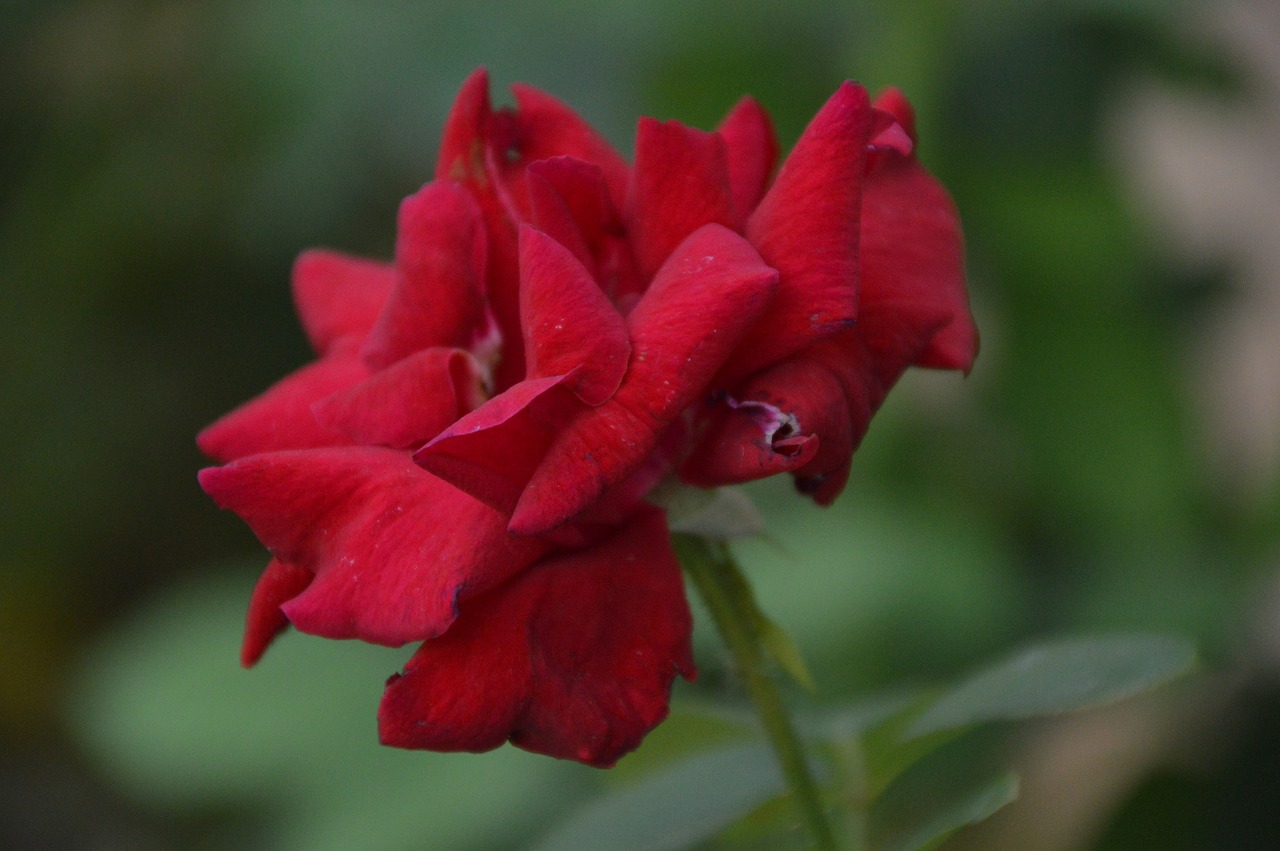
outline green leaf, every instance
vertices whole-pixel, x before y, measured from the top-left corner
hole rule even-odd
[[[917,827],[886,842],[877,845],[877,851],[927,851],[936,847],[961,828],[981,822],[1017,798],[1019,789],[1018,777],[1011,773],[1002,776],[955,801]]]
[[[635,784],[606,795],[582,808],[534,846],[539,851],[656,851],[684,848],[713,836],[770,799],[785,792],[785,783],[771,751],[763,744],[738,745],[695,756]]]
[[[796,682],[811,692],[816,691],[816,685],[795,642],[789,634],[757,608],[754,612],[758,637],[763,650],[782,670]]]
[[[1063,640],[1026,649],[982,671],[940,697],[917,717],[903,734],[909,739],[992,721],[1013,720],[1056,714],[1105,704],[1142,692],[1186,672],[1194,664],[1195,652],[1187,640],[1165,636],[1119,636]]]

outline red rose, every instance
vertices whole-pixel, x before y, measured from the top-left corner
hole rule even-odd
[[[644,499],[667,476],[706,487],[792,471],[800,488],[825,504],[840,493],[852,453],[888,389],[910,364],[968,370],[977,346],[964,288],[959,223],[944,190],[914,161],[914,124],[905,100],[892,91],[872,106],[862,88],[846,82],[820,111],[771,182],[776,149],[767,115],[744,99],[714,133],[642,119],[632,167],[570,109],[537,90],[517,86],[514,110],[492,110],[483,70],[466,81],[446,127],[435,179],[401,205],[395,261],[388,265],[316,250],[298,258],[292,283],[301,322],[319,358],[201,432],[200,448],[226,465],[201,471],[201,485],[218,503],[242,516],[274,556],[252,597],[241,660],[251,666],[286,624],[317,635],[394,645],[425,642],[384,694],[378,726],[386,744],[444,750],[486,750],[504,742],[596,765],[610,765],[664,717],[674,676],[693,677],[689,613],[664,514]]]

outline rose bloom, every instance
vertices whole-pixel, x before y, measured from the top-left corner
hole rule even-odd
[[[241,661],[252,666],[286,625],[323,637],[420,647],[386,687],[378,717],[381,741],[398,747],[482,751],[509,741],[529,750],[600,766],[611,765],[666,716],[674,677],[694,678],[690,615],[664,512],[645,498],[663,479],[708,488],[790,472],[799,491],[826,505],[845,487],[851,457],[888,390],[909,365],[968,370],[978,347],[964,284],[961,233],[951,199],[914,159],[914,117],[904,97],[890,90],[872,104],[862,86],[845,82],[815,116],[774,176],[777,147],[767,114],[750,98],[739,102],[712,133],[646,118],[639,123],[632,165],[568,107],[534,88],[516,86],[514,109],[493,109],[484,70],[464,83],[446,124],[434,179],[400,205],[394,261],[383,263],[320,250],[303,253],[292,271],[299,320],[318,358],[202,431],[198,445],[223,465],[201,471],[200,484],[217,503],[243,517],[273,556],[251,597]]]

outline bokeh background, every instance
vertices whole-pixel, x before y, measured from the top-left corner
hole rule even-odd
[[[769,108],[786,148],[842,78],[902,88],[918,107],[922,159],[951,188],[965,221],[973,298],[984,347],[972,376],[908,375],[871,429],[843,499],[825,513],[802,503],[781,483],[754,489],[771,535],[737,548],[766,610],[795,636],[820,686],[802,705],[831,706],[899,684],[945,682],[1030,638],[1097,632],[1161,631],[1194,639],[1202,666],[1183,683],[1113,708],[987,734],[955,758],[1015,765],[1025,776],[1021,801],[947,847],[1011,849],[1268,849],[1280,834],[1280,103],[1280,8],[1271,0],[971,0],[524,2],[8,0],[0,10],[0,844],[14,849],[325,848],[518,849],[610,784],[625,783],[715,735],[679,708],[699,693],[679,686],[675,717],[611,774],[504,749],[486,756],[406,754],[376,747],[374,715],[383,680],[409,653],[287,635],[252,673],[236,666],[243,607],[264,557],[249,532],[196,488],[196,430],[308,358],[289,300],[288,272],[295,253],[313,244],[389,257],[397,202],[428,178],[451,95],[473,66],[487,64],[497,86],[524,80],[566,99],[625,151],[641,113],[708,127],[745,91]],[[724,666],[715,639],[699,632],[705,688],[716,688]]]

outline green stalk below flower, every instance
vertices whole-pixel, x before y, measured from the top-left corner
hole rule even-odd
[[[760,716],[764,729],[817,848],[835,850],[837,845],[818,787],[810,771],[803,747],[774,681],[765,669],[758,617],[750,598],[750,593],[726,548],[701,538],[678,536],[677,545],[684,568],[697,588],[733,658],[750,696]]]

